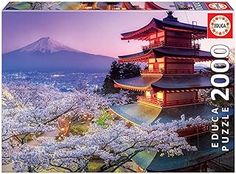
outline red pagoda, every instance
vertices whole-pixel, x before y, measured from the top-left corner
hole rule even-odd
[[[206,62],[214,59],[209,52],[200,50],[200,46],[198,40],[206,38],[207,32],[207,27],[199,26],[194,23],[190,24],[179,22],[177,18],[173,16],[173,12],[169,11],[167,17],[162,20],[153,18],[147,25],[137,30],[121,34],[123,40],[134,40],[149,41],[148,45],[142,47],[142,51],[134,54],[119,56],[119,63],[134,62],[139,62],[146,63],[146,67],[141,72],[141,76],[127,79],[114,80],[115,87],[123,89],[142,91],[144,95],[138,97],[138,102],[126,105],[119,105],[111,107],[112,112],[116,115],[124,119],[131,124],[140,125],[144,123],[149,124],[153,124],[158,118],[162,123],[166,123],[180,119],[180,116],[184,114],[185,118],[188,118],[200,116],[205,119],[211,119],[213,114],[211,111],[214,107],[207,104],[198,92],[202,89],[209,89],[212,87],[209,76],[201,72],[196,72],[193,65],[197,62]],[[179,135],[187,138],[188,142],[198,148],[198,152],[186,152],[184,156],[172,158],[164,157],[159,157],[158,152],[143,152],[136,155],[133,159],[144,171],[185,171],[192,167],[197,167],[199,171],[203,164],[209,163],[209,160],[214,159],[222,155],[221,149],[212,149],[209,142],[210,138],[209,129],[209,125],[200,125],[195,128],[188,128],[183,131],[179,131]],[[233,108],[231,108],[229,116],[234,114]],[[217,116],[222,117],[226,115],[222,113]],[[229,144],[229,148],[233,149],[233,144]]]
[[[156,4],[157,3],[151,2],[145,2],[144,7],[145,10],[167,10],[163,8]]]
[[[144,40],[149,42],[149,45],[143,47],[142,52],[134,54],[122,56],[119,56],[119,62],[143,62],[147,63],[147,67],[141,72],[141,77],[127,80],[119,80],[115,81],[115,86],[121,88],[135,90],[144,91],[145,95],[139,98],[139,102],[143,102],[160,107],[169,107],[173,106],[199,103],[203,101],[198,95],[198,89],[207,88],[211,87],[209,78],[195,73],[194,68],[194,63],[199,62],[211,61],[213,58],[209,52],[199,50],[199,46],[196,42],[197,39],[202,39],[206,37],[206,28],[200,26],[181,23],[176,18],[172,16],[172,12],[168,12],[168,16],[161,21],[155,18],[146,26],[138,30],[122,34],[122,40]]]

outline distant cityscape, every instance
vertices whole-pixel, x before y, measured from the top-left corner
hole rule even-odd
[[[59,73],[53,72],[49,73],[31,72],[4,72],[2,76],[2,78],[3,84],[7,84],[11,83],[18,84],[25,84],[29,83],[36,84],[43,84],[55,87],[64,92],[76,90],[85,90],[93,91],[97,90],[101,88],[106,75],[106,73],[69,73],[57,72]]]

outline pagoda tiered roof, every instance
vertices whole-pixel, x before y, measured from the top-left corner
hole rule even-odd
[[[151,49],[148,49],[144,50],[140,52],[132,54],[120,56],[117,56],[121,59],[130,58],[142,58],[140,57],[145,58],[143,57],[148,58],[149,58],[150,53],[153,54],[153,50]]]
[[[216,107],[205,104],[196,104],[192,105],[178,106],[166,108],[157,107],[149,105],[147,105],[143,103],[133,103],[135,104],[121,105],[116,105],[111,107],[111,110],[117,115],[123,118],[128,121],[133,123],[137,125],[146,124],[154,124],[158,118],[161,123],[166,123],[171,122],[174,120],[180,120],[180,116],[184,114],[186,119],[193,118],[197,117],[198,116],[207,120],[211,120],[212,117],[216,115],[212,111],[212,109],[216,109],[214,108]],[[220,119],[221,118],[228,115],[231,116],[234,114],[234,108],[230,106],[230,111],[226,113],[222,112],[221,112],[217,115]]]
[[[148,171],[157,172],[162,172],[182,170],[218,157],[224,154],[226,152],[222,152],[221,148],[211,148],[211,133],[205,133],[201,135],[194,136],[187,138],[187,142],[192,146],[196,146],[198,150],[194,152],[192,151],[190,152],[184,151],[184,155],[172,157],[171,159],[166,155],[161,158],[160,153],[156,152],[152,152],[144,151],[139,153],[131,159],[135,162],[143,169]],[[214,117],[216,116],[211,110],[216,108],[207,104],[199,104],[183,106],[179,106],[168,108],[161,108],[140,103],[133,103],[135,104],[122,105],[124,106],[118,105],[112,106],[111,109],[115,114],[123,118],[128,121],[133,123],[137,125],[146,124],[154,124],[158,119],[162,123],[169,123],[176,120],[180,120],[183,113],[186,119],[194,118],[198,116],[205,119],[210,121]],[[231,119],[234,114],[234,107],[230,107],[229,112],[219,112],[217,117],[222,118],[228,115]],[[234,142],[233,137],[230,137],[230,140],[227,146],[231,151],[234,147]]]
[[[185,48],[180,48],[172,47],[162,46],[160,47],[155,48],[151,49],[148,49],[138,53],[127,55],[119,56],[119,61],[122,62],[142,61],[144,61],[151,57],[155,57],[157,58],[165,56],[167,57],[178,58],[182,58],[187,59],[194,58],[194,59],[196,62],[212,60],[214,59],[210,52],[195,49]]]
[[[149,90],[151,89],[151,85],[152,83],[157,81],[158,80],[162,77],[161,73],[160,75],[153,77],[146,77],[140,76],[132,78],[116,80],[114,80],[114,82],[117,86],[121,88],[134,90],[143,91]]]
[[[168,56],[172,57],[173,56],[179,57],[194,58],[201,58],[206,59],[208,58],[213,59],[213,58],[210,52],[194,49],[184,48],[168,47],[161,47],[153,49],[153,50],[155,54],[156,55]]]
[[[171,159],[166,155],[161,157],[159,152],[145,151],[139,153],[131,159],[137,164],[143,169],[147,171],[156,172],[163,172],[183,170],[219,157],[226,152],[222,152],[221,145],[219,145],[219,148],[211,148],[211,133],[204,133],[199,135],[191,136],[186,139],[189,144],[197,147],[197,151],[184,151],[184,155],[171,157]],[[140,103],[135,103],[122,106],[118,105],[112,106],[111,109],[114,113],[124,119],[137,125],[146,124],[154,124],[158,119],[160,123],[169,123],[176,120],[176,121],[181,119],[181,115],[184,115],[186,119],[194,118],[198,116],[205,119],[210,121],[212,118],[216,116],[211,110],[216,108],[207,104],[198,104],[183,106],[179,106],[168,108],[161,108]],[[230,107],[229,112],[219,112],[217,115],[218,119],[228,116],[232,119],[234,114],[234,107]],[[230,151],[234,149],[234,139],[231,135],[227,147]]]
[[[179,22],[178,19],[172,16],[172,12],[168,12],[168,16],[162,20],[161,20],[154,18],[152,19],[150,23],[149,23],[145,26],[137,30],[129,32],[124,33],[120,34],[123,36],[122,39],[123,40],[128,40],[133,39],[144,40],[146,39],[148,34],[154,31],[163,30],[174,30],[188,32],[193,33],[195,34],[195,38],[198,39],[205,38],[206,36],[207,31],[207,27],[201,26],[185,23]]]
[[[162,74],[152,77],[145,76],[141,76],[133,78],[123,79],[113,81],[121,88],[130,89],[136,90],[135,89],[142,91],[145,91],[149,89],[151,88],[149,87],[167,90],[173,90],[190,89],[194,89],[211,88],[212,86],[210,76],[198,74],[193,74],[185,75],[187,74],[181,75],[165,75],[167,74],[161,75]],[[224,79],[218,79],[215,81],[221,81]],[[231,84],[234,82],[230,82]]]
[[[143,169],[150,172],[165,172],[187,170],[190,168],[203,163],[220,157],[226,153],[222,151],[221,147],[224,145],[222,144],[218,146],[220,147],[216,148],[212,148],[211,145],[212,142],[211,137],[211,133],[207,133],[207,134],[198,135],[198,137],[195,136],[187,139],[187,142],[193,146],[197,146],[197,151],[184,151],[184,155],[177,156],[171,157],[171,158],[166,155],[161,157],[159,152],[152,152],[144,151],[139,153],[131,159]],[[233,136],[229,136],[229,144],[228,142],[227,147],[229,150],[229,154],[234,148],[234,138]]]
[[[151,84],[153,85],[150,85],[154,88],[172,90],[191,89],[192,89],[211,88],[212,86],[210,77],[198,74],[192,74],[188,75],[165,75],[159,80]],[[224,80],[222,79],[216,79],[219,81]]]

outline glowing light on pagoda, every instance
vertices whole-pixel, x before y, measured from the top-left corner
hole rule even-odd
[[[63,116],[65,117],[60,117],[58,120],[58,127],[59,133],[59,137],[58,139],[60,140],[64,138],[64,137],[69,135],[69,133],[71,122],[70,118],[67,116]]]
[[[151,91],[145,91],[145,94],[147,98],[151,98]]]

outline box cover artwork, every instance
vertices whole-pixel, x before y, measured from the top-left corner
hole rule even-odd
[[[226,2],[91,2],[10,2],[3,11],[2,100],[2,172],[67,172],[177,172],[181,171],[196,172],[234,172],[234,66],[235,46],[233,42],[233,8]]]

